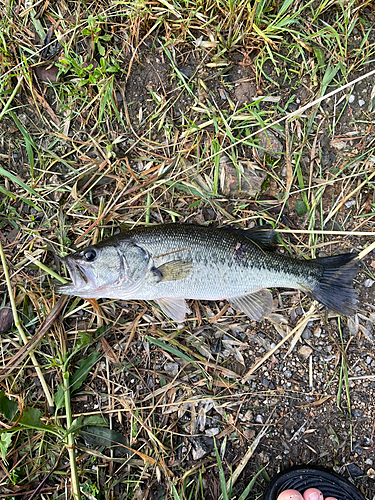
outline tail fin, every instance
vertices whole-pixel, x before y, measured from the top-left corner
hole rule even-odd
[[[357,273],[359,268],[359,262],[353,259],[356,257],[357,253],[348,253],[330,257],[317,258],[315,261],[323,266],[323,273],[317,285],[311,291],[307,293],[310,297],[319,301],[331,309],[345,316],[353,316],[357,307],[357,294],[353,287],[353,280]]]

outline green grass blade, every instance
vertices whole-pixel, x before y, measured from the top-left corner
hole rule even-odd
[[[183,353],[177,349],[157,339],[154,339],[148,336],[146,336],[146,340],[151,343],[165,350],[171,354],[185,360],[186,361],[195,364],[195,360]]]
[[[258,477],[262,472],[265,469],[263,468],[257,472],[253,477],[247,486],[238,499],[239,500],[246,500],[254,485]]]
[[[29,186],[26,185],[23,181],[19,179],[14,175],[6,170],[0,166],[0,175],[1,175],[7,178],[21,187],[31,194],[32,194],[37,197],[41,200],[43,200],[43,198],[33,189]]]

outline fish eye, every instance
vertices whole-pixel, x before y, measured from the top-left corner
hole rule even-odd
[[[92,262],[96,259],[97,255],[97,251],[94,249],[93,248],[86,250],[84,253],[84,257],[87,262]]]

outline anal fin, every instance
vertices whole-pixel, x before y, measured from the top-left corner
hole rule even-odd
[[[268,289],[264,289],[259,291],[252,294],[247,295],[228,299],[229,302],[234,308],[239,310],[246,314],[250,319],[257,321],[261,321],[271,313],[273,308],[273,298],[271,293]]]
[[[175,322],[180,323],[184,322],[186,314],[189,310],[187,306],[186,301],[182,298],[162,298],[154,300],[159,306],[164,313]]]

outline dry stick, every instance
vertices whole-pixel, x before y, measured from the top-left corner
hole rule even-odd
[[[312,230],[280,229],[275,229],[274,231],[278,233],[295,234],[315,234],[345,236],[349,235],[356,236],[368,236],[375,237],[375,232],[369,231],[348,231],[326,230]]]
[[[252,374],[273,354],[290,338],[297,332],[301,329],[304,328],[314,315],[313,312],[315,310],[315,306],[313,304],[305,318],[303,318],[301,322],[292,330],[273,348],[265,354],[262,359],[255,363],[242,379],[242,383],[246,383]]]
[[[9,295],[14,319],[15,324],[17,328],[21,338],[25,345],[28,344],[28,339],[23,330],[21,324],[19,320],[17,309],[14,298],[9,274],[6,261],[1,242],[0,239],[0,254]],[[50,407],[54,407],[54,402],[49,389],[47,385],[34,353],[30,351],[30,358],[34,366],[46,396],[46,398]]]
[[[249,460],[255,451],[259,443],[262,438],[266,433],[269,427],[269,424],[266,424],[264,428],[260,432],[253,442],[244,456],[241,461],[239,465],[234,472],[232,476],[229,480],[227,484],[227,489],[229,489],[230,485],[234,483],[238,478],[247,464]]]
[[[341,200],[341,201],[336,207],[327,217],[323,223],[324,226],[341,208],[350,198],[367,184],[375,175],[375,171],[370,174],[368,178],[360,184],[351,192]]]
[[[362,259],[369,253],[375,249],[375,242],[372,243],[358,254],[356,258],[357,260],[361,260]]]
[[[137,316],[133,323],[130,334],[125,347],[123,351],[123,355],[124,353],[125,355],[133,339],[135,334],[136,328],[143,315],[147,310],[146,306],[141,313]]]
[[[311,191],[312,183],[313,171],[313,167],[316,155],[315,150],[316,152],[316,147],[318,139],[319,130],[325,119],[326,118],[323,118],[318,125],[311,150],[310,168],[309,177],[308,190],[307,194],[307,198],[310,204],[311,202]]]
[[[8,363],[0,372],[0,381],[9,376],[15,368],[17,368],[22,362],[30,353],[36,349],[43,337],[55,320],[61,311],[67,300],[69,296],[62,295],[51,311],[50,311],[35,335],[29,340],[27,344],[18,351],[16,355],[12,357]]]
[[[291,155],[290,148],[289,124],[286,120],[285,127],[285,133],[286,155],[285,157],[286,161],[286,169],[287,173],[286,190],[286,196],[288,196],[289,191],[293,181],[293,172]]]

